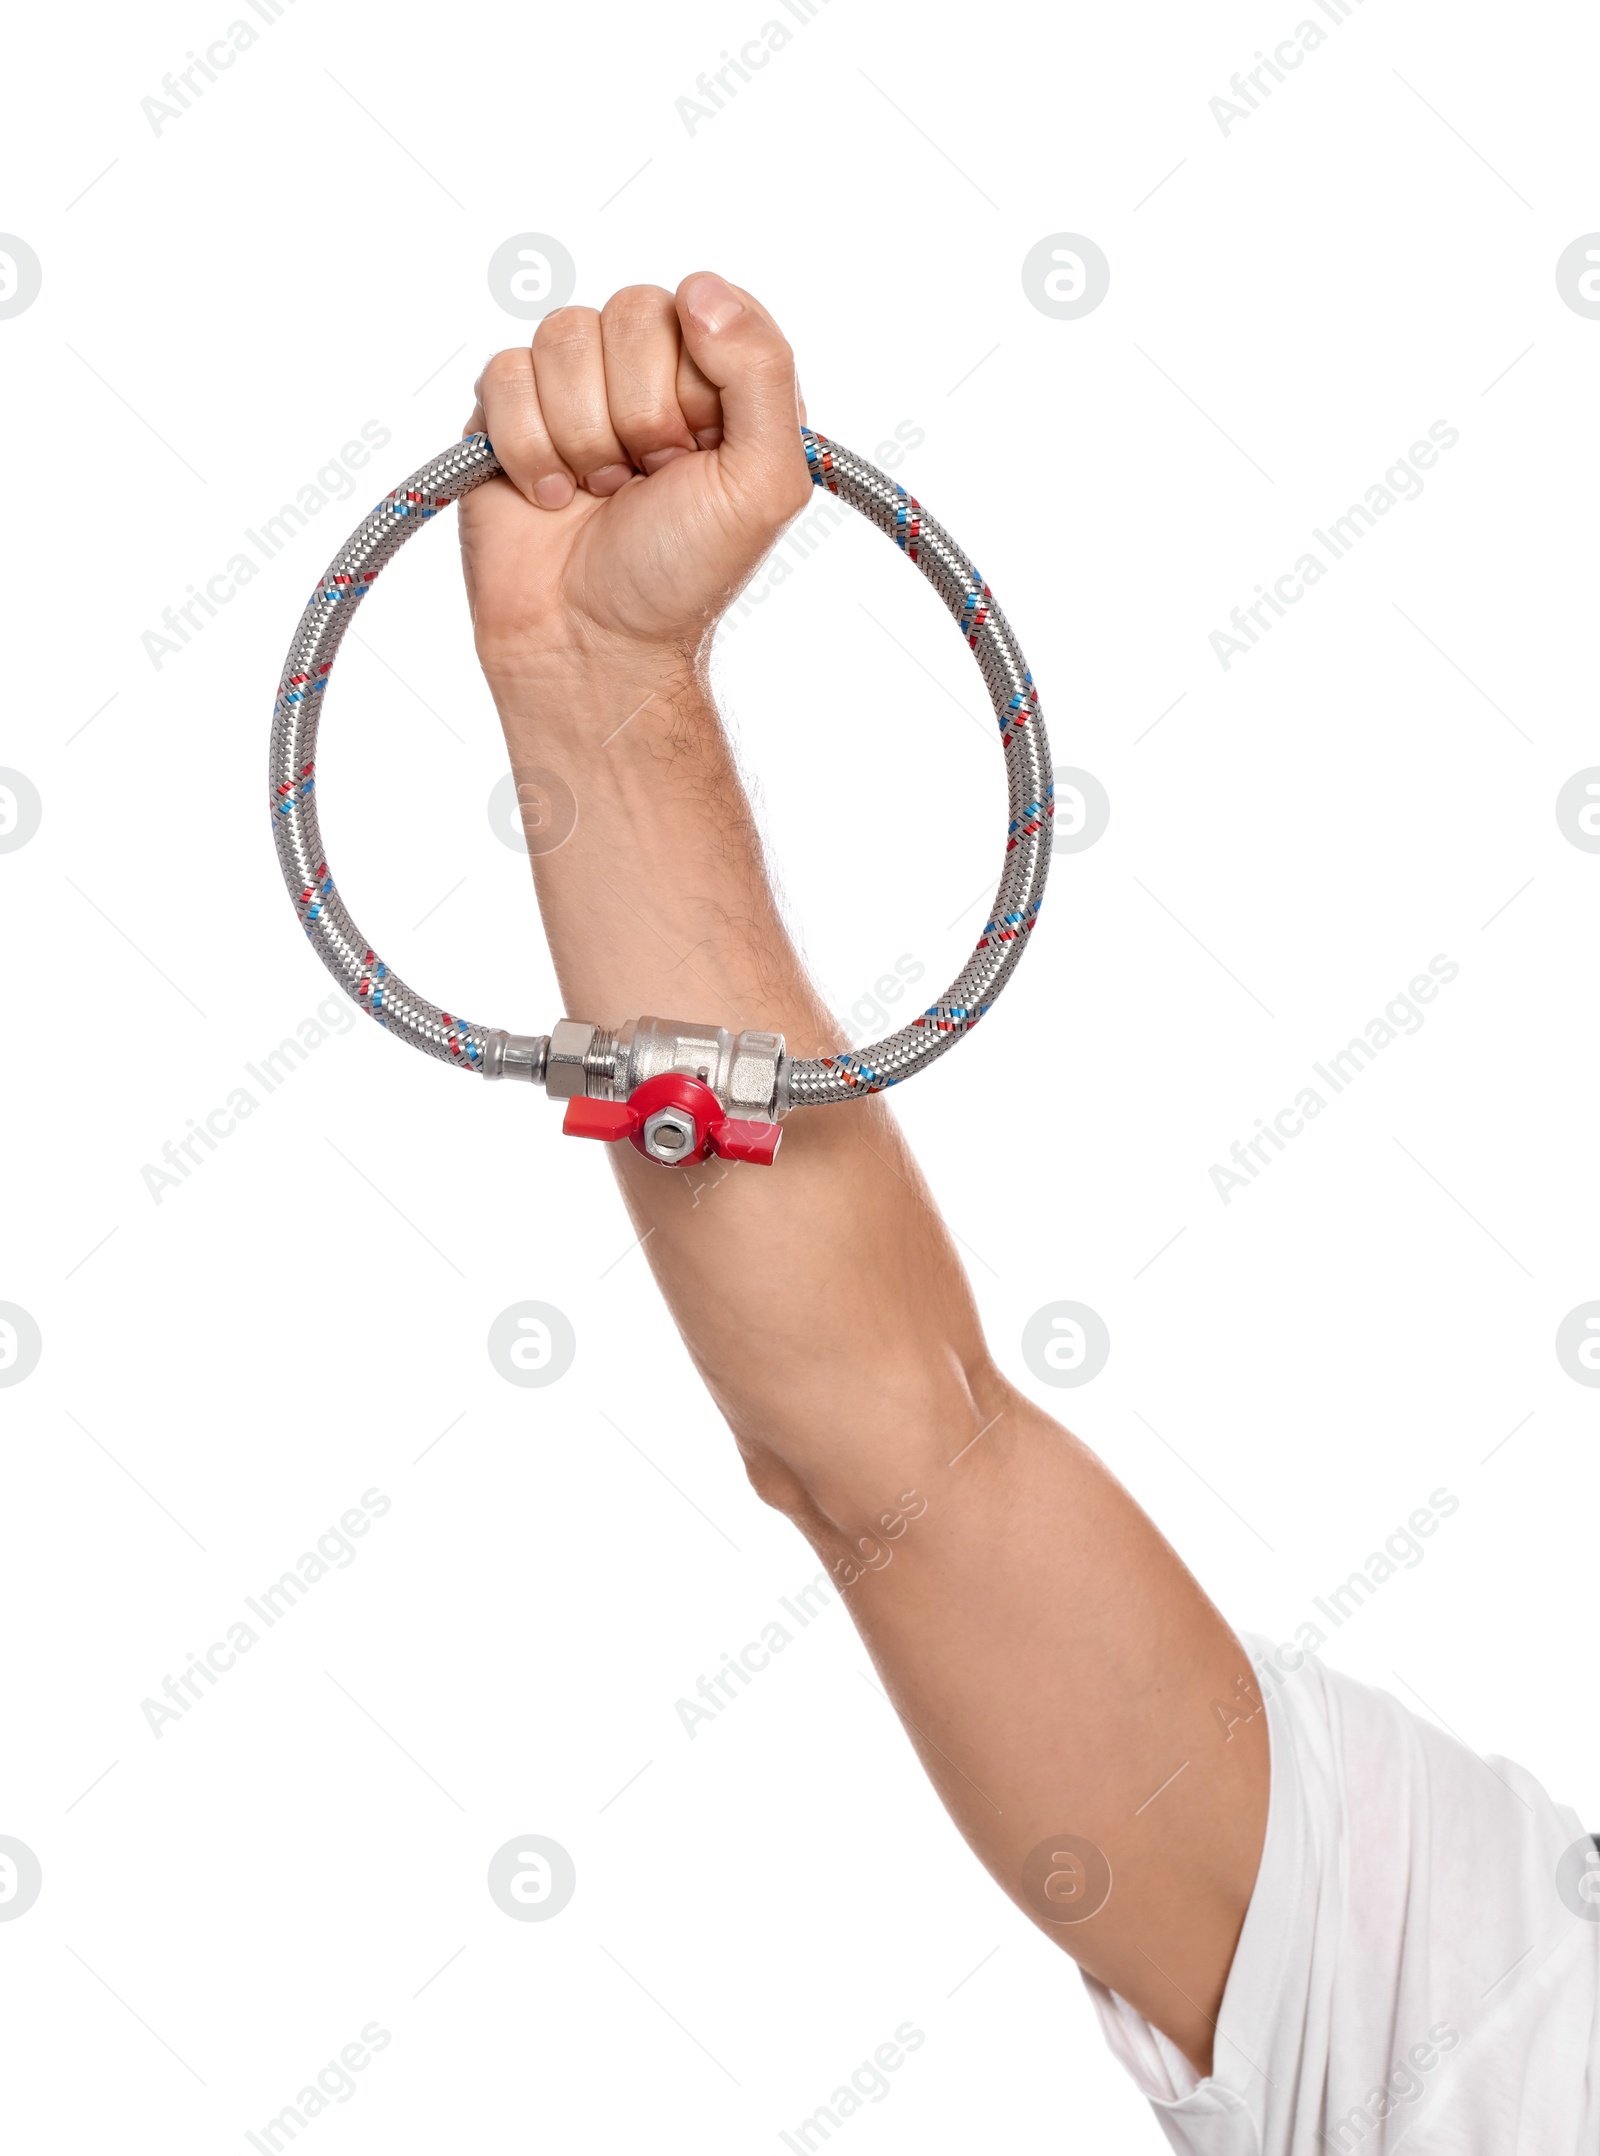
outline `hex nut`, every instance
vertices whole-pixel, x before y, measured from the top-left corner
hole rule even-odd
[[[726,1102],[731,1115],[762,1119],[770,1115],[775,1103],[785,1044],[782,1034],[751,1029],[740,1032],[732,1041]]]
[[[586,1059],[597,1030],[593,1023],[562,1018],[553,1028],[546,1057],[545,1088],[548,1097],[562,1100],[584,1096],[586,1092]]]
[[[647,1117],[641,1133],[646,1148],[654,1158],[667,1164],[675,1165],[687,1158],[696,1150],[697,1132],[694,1118],[688,1110],[672,1107],[662,1107]]]

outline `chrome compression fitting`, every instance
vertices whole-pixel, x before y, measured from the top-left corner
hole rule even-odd
[[[277,689],[268,766],[271,812],[281,871],[305,933],[336,980],[384,1028],[435,1058],[486,1078],[528,1082],[565,1104],[563,1130],[570,1135],[632,1142],[645,1157],[671,1167],[710,1156],[770,1164],[789,1110],[839,1102],[903,1082],[943,1054],[987,1013],[1017,965],[1038,915],[1049,865],[1053,792],[1049,750],[1036,687],[1014,635],[977,569],[905,488],[842,446],[806,428],[801,434],[814,485],[852,506],[895,542],[938,593],[978,663],[998,726],[1009,781],[1006,847],[996,893],[977,946],[945,994],[905,1026],[869,1048],[813,1059],[790,1058],[778,1034],[642,1016],[614,1031],[563,1017],[548,1036],[516,1034],[474,1023],[428,1002],[393,973],[352,921],[326,863],[316,807],[315,766],[319,718],[334,660],[357,607],[389,560],[424,523],[501,470],[486,435],[470,434],[422,467],[374,508],[328,567],[300,617]]]

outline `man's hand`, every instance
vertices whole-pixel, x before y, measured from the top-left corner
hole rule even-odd
[[[487,431],[505,473],[463,499],[460,521],[464,566],[479,656],[492,686],[509,685],[568,662],[634,664],[653,651],[692,660],[720,614],[811,494],[799,432],[802,419],[792,352],[770,315],[750,295],[703,271],[685,279],[675,294],[648,284],[623,288],[600,311],[569,305],[540,321],[530,347],[500,351],[483,369],[468,431]]]

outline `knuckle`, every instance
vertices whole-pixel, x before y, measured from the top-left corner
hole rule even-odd
[[[620,449],[608,415],[604,413],[570,414],[560,433],[560,451],[567,466],[575,473],[586,475],[617,461]]]
[[[664,387],[640,379],[624,368],[615,379],[608,372],[608,399],[611,422],[623,439],[648,449],[674,442],[689,444],[688,429],[672,395],[670,384]]]
[[[542,318],[536,328],[532,342],[535,352],[552,353],[587,346],[597,337],[600,327],[600,314],[592,308],[569,305],[556,310]]]
[[[525,351],[521,348],[507,348],[493,354],[485,364],[479,378],[479,388],[498,389],[515,380],[526,367]]]
[[[778,336],[753,349],[748,362],[748,372],[766,377],[791,378],[795,373],[795,360],[793,352],[787,341]]]
[[[676,321],[672,296],[661,287],[645,284],[622,287],[613,294],[601,311],[602,326],[608,334],[615,329],[630,333],[655,328],[670,313]]]

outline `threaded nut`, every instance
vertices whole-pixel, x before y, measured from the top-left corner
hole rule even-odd
[[[550,1035],[544,1080],[547,1096],[562,1100],[584,1096],[587,1092],[587,1063],[598,1029],[593,1023],[563,1018],[557,1022]]]

